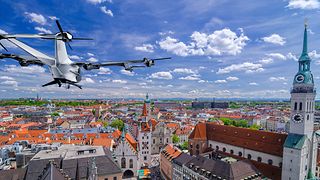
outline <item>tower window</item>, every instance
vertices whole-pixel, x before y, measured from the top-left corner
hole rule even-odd
[[[309,120],[309,115],[307,115],[307,120]]]
[[[302,102],[300,102],[299,107],[300,112],[302,109]]]
[[[297,110],[297,102],[295,102],[294,106],[294,110]]]
[[[251,154],[248,154],[247,157],[250,161],[252,157]]]
[[[262,160],[261,156],[260,158],[259,156],[257,159],[258,162],[261,162]]]
[[[270,165],[274,164],[273,163],[273,162],[270,158],[268,161],[269,166]]]

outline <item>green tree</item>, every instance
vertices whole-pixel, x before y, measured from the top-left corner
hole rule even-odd
[[[111,127],[119,129],[121,132],[123,130],[124,126],[124,122],[122,120],[118,119],[117,119],[113,121],[112,121],[110,125]]]
[[[183,151],[184,150],[188,150],[188,141],[184,142],[180,145],[180,147]]]
[[[179,135],[178,137],[175,133],[172,137],[172,142],[175,144],[179,143],[180,140]]]

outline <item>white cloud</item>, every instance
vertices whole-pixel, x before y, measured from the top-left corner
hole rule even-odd
[[[126,84],[128,82],[125,80],[112,80],[113,83]]]
[[[320,2],[317,0],[289,0],[289,4],[287,6],[288,8],[293,9],[304,9],[308,10],[313,9],[319,9],[320,7]]]
[[[86,83],[90,83],[91,84],[96,82],[92,79],[90,78],[89,78],[85,78],[83,82]]]
[[[152,74],[150,77],[154,79],[164,79],[169,80],[173,78],[172,74],[170,72],[166,72],[162,71],[161,72],[157,72]]]
[[[262,39],[265,43],[266,42],[279,45],[284,45],[286,43],[285,38],[284,38],[277,34],[273,34],[267,37],[263,37]]]
[[[36,65],[25,67],[20,67],[19,65],[19,67],[15,65],[8,65],[7,67],[6,65],[5,71],[12,73],[21,73],[30,74],[43,73],[45,72],[45,68],[44,68],[40,66],[36,66]]]
[[[200,80],[199,76],[197,75],[190,75],[185,77],[181,77],[178,79],[185,80],[198,80],[196,81]]]
[[[192,41],[188,44],[181,42],[176,39],[172,38],[169,36],[159,42],[160,48],[179,56],[202,56],[221,55],[225,54],[230,55],[235,55],[241,53],[241,52],[249,38],[242,33],[239,36],[234,32],[229,29],[225,28],[225,29],[215,31],[211,34],[201,33],[196,31],[190,36]]]
[[[135,50],[145,52],[151,52],[149,53],[154,52],[154,46],[150,44],[143,44],[142,46],[138,46],[134,47]]]
[[[122,74],[130,76],[134,76],[136,74],[134,72],[128,71],[124,69],[120,70],[120,71]]]
[[[319,59],[320,58],[320,54],[318,54],[316,50],[314,50],[308,53],[308,55],[309,55],[311,59]]]
[[[175,68],[172,72],[176,73],[187,74],[195,74],[196,72],[191,69],[183,68]]]
[[[98,59],[94,58],[95,57],[91,57],[87,60],[92,63],[98,62]]]
[[[290,52],[286,55],[287,58],[293,60],[298,61],[298,60],[297,56],[293,54]]]
[[[101,8],[100,6],[100,10],[104,13],[111,17],[113,17],[113,13],[109,8],[108,10],[106,6],[102,6]]]
[[[42,27],[35,27],[35,30],[39,31],[40,33],[51,34],[52,34],[52,31],[49,30]]]
[[[14,80],[6,80],[0,83],[0,84],[5,85],[10,85],[16,87],[18,86],[18,82]]]
[[[267,55],[267,56],[278,59],[282,60],[286,60],[286,56],[280,53],[270,53],[265,55]]]
[[[106,2],[112,3],[112,0],[85,0],[89,3],[94,4],[94,5],[99,4]]]
[[[236,81],[240,79],[237,77],[230,76],[225,79],[228,81]]]
[[[94,54],[89,52],[86,54],[89,56],[94,56]]]
[[[49,19],[55,21],[55,20],[59,20],[60,19],[55,16],[48,16]]]
[[[0,76],[0,79],[3,80],[16,80],[14,78],[7,76]]]
[[[112,72],[112,70],[110,68],[100,67],[98,74],[105,74],[103,75],[107,74],[111,74]]]
[[[284,77],[271,77],[268,79],[272,82],[285,81],[286,81],[288,80]]]
[[[235,71],[245,71],[247,73],[260,72],[265,70],[262,68],[262,64],[253,63],[249,62],[245,62],[241,64],[233,64],[224,68],[219,68],[217,74],[224,74],[229,73]]]
[[[31,22],[35,22],[42,25],[45,25],[47,22],[46,18],[42,15],[40,14],[26,12],[24,13],[29,20]]]
[[[74,60],[78,60],[83,59],[79,56],[75,55],[70,55],[69,58]]]
[[[250,82],[249,85],[254,86],[258,86],[258,83],[254,82]]]
[[[273,63],[273,59],[271,58],[264,58],[260,60],[259,59],[259,63],[264,64],[269,64]]]
[[[219,83],[217,84],[226,83],[228,82],[225,80],[217,80],[215,81],[213,82],[215,83]]]

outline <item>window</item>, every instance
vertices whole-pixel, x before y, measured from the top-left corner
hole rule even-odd
[[[268,159],[268,164],[270,165],[274,164],[273,163],[272,159]]]
[[[282,168],[282,162],[280,162],[279,165],[280,168]]]
[[[117,180],[117,177],[113,177],[113,180]]]
[[[133,159],[130,159],[129,162],[129,168],[133,168]]]
[[[295,102],[294,106],[294,110],[297,110],[297,102]]]
[[[198,148],[200,147],[198,143],[196,146],[196,149],[200,149]]]
[[[219,146],[216,146],[216,150],[219,150]]]
[[[235,152],[232,150],[230,150],[230,153],[233,154]]]
[[[144,156],[144,160],[146,161],[147,160],[147,156]]]
[[[153,144],[155,144],[155,139],[153,139]]]
[[[223,152],[226,152],[226,148],[223,148]]]
[[[299,110],[302,110],[302,102],[300,102],[299,106]]]
[[[307,115],[307,120],[309,120],[309,115]]]
[[[239,152],[238,154],[241,158],[242,156],[242,152]]]
[[[251,154],[248,154],[247,157],[250,161],[252,157]]]
[[[123,156],[123,158],[121,158],[121,168],[126,168],[126,160]]]
[[[166,142],[168,143],[168,138],[166,138]]]
[[[209,147],[212,148],[212,144],[210,144]]]
[[[260,157],[258,157],[257,160],[258,162],[262,162],[262,158]]]

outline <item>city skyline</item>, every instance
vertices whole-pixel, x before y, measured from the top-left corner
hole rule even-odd
[[[119,68],[103,68],[97,71],[84,72],[83,91],[75,88],[68,90],[63,88],[51,87],[42,88],[41,85],[51,80],[48,68],[36,66],[22,67],[10,59],[0,60],[0,98],[29,97],[38,93],[45,98],[117,98],[144,97],[147,91],[154,98],[200,97],[237,98],[289,98],[293,79],[298,67],[297,61],[302,51],[303,30],[304,18],[308,19],[309,54],[311,58],[311,70],[314,75],[315,85],[319,86],[320,72],[319,68],[320,60],[317,45],[320,41],[318,26],[316,20],[319,14],[320,3],[315,0],[305,1],[301,0],[279,1],[256,1],[237,2],[225,1],[221,2],[205,0],[199,1],[181,1],[174,3],[167,1],[153,3],[141,1],[82,0],[75,7],[73,2],[60,3],[53,1],[42,2],[36,1],[21,2],[15,1],[1,1],[4,5],[0,14],[1,18],[6,20],[0,27],[0,33],[54,33],[58,31],[53,21],[58,18],[65,28],[77,36],[93,37],[94,41],[84,42],[72,42],[73,50],[68,50],[71,60],[78,61],[103,62],[109,60],[118,60],[135,59],[145,57],[156,57],[171,56],[172,60],[165,62],[158,62],[156,66],[148,69],[139,69],[131,73]],[[53,54],[53,42],[41,40],[22,40],[47,54]],[[4,43],[11,52],[24,53],[8,43]]]

